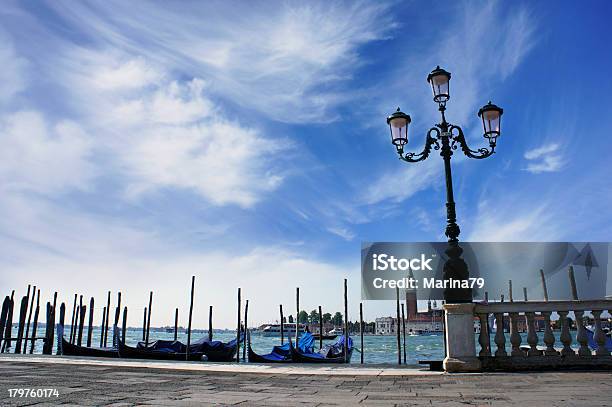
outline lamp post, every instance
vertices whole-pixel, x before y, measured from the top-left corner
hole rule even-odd
[[[459,245],[458,237],[460,233],[460,229],[457,223],[452,181],[451,160],[454,150],[460,147],[462,152],[469,158],[482,159],[489,157],[495,152],[497,138],[500,134],[500,126],[503,110],[490,102],[484,106],[477,112],[482,121],[484,132],[483,136],[488,140],[489,147],[473,150],[468,146],[461,127],[447,122],[445,115],[446,103],[450,99],[449,86],[451,74],[438,66],[426,77],[433,90],[433,99],[438,105],[438,109],[441,114],[441,122],[427,131],[424,150],[420,153],[404,152],[404,148],[408,143],[408,129],[411,122],[411,117],[398,109],[386,119],[390,128],[392,144],[395,146],[401,160],[412,163],[422,161],[428,158],[432,149],[439,150],[444,162],[447,200],[446,204],[447,214],[447,223],[445,233],[448,239],[448,247],[445,252],[448,257],[443,270],[445,280],[465,280],[469,278],[469,273],[467,265],[461,257],[463,250]],[[472,301],[472,288],[444,288],[444,298],[447,303],[463,303]]]

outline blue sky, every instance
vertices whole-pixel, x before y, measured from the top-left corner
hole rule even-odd
[[[274,319],[279,302],[292,310],[294,286],[301,286],[303,308],[341,309],[342,278],[349,278],[352,311],[359,300],[359,250],[361,241],[442,241],[445,220],[442,160],[436,156],[413,166],[397,160],[384,118],[398,106],[412,116],[410,150],[421,150],[426,130],[439,119],[425,77],[438,64],[453,73],[447,119],[462,126],[472,147],[485,145],[476,112],[488,99],[505,108],[497,154],[486,160],[453,159],[457,210],[464,241],[610,241],[612,232],[609,138],[603,121],[612,115],[607,99],[612,90],[608,74],[611,58],[607,20],[611,5],[604,1],[584,7],[574,2],[249,2],[213,2],[97,3],[56,1],[6,3],[0,11],[0,284],[22,290],[28,282],[40,284],[44,298],[59,287],[61,299],[68,301],[75,291],[102,301],[105,291],[122,289],[135,326],[151,289],[156,292],[153,324],[169,323],[177,306],[185,311],[190,275],[197,275],[196,326],[206,325],[208,304],[215,304],[218,326],[233,326],[235,287],[242,286],[251,302],[252,321],[263,322]],[[393,304],[367,302],[366,317],[393,312]]]

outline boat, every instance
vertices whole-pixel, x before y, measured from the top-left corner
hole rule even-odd
[[[272,337],[281,336],[281,324],[266,324],[260,331],[261,335],[267,337]],[[283,334],[287,337],[291,336],[295,336],[296,330],[296,323],[284,323],[283,326]],[[305,333],[307,326],[303,324],[299,324],[299,331]]]
[[[208,361],[215,362],[226,362],[233,361],[235,358],[237,350],[237,339],[233,339],[232,341],[225,343],[221,341],[209,341],[208,338],[203,338],[190,344],[190,352],[200,352],[206,355]],[[244,342],[244,335],[240,335],[240,343]]]
[[[60,354],[70,356],[100,357],[115,358],[119,357],[118,349],[111,347],[91,347],[81,346],[68,342],[62,335],[61,340],[61,349]]]
[[[336,334],[324,334],[322,338],[324,340],[332,340],[336,339],[338,335]],[[313,334],[315,340],[319,340],[320,339],[320,335],[315,333],[316,334]]]
[[[120,338],[117,338],[118,351],[120,358],[146,359],[153,360],[202,361],[204,354],[203,352],[191,352],[187,355],[185,345],[178,341],[171,341],[157,340],[147,345],[141,341],[136,347],[127,346]]]
[[[119,339],[117,334],[117,342],[120,357],[125,358],[147,359],[160,360],[183,360],[198,361],[205,360],[215,362],[225,362],[234,360],[237,350],[237,340],[235,339],[227,343],[219,341],[210,341],[205,337],[190,344],[189,349],[189,355],[187,355],[187,346],[180,341],[162,340],[157,340],[148,344],[144,342],[138,342],[136,347],[129,346]],[[244,341],[244,335],[241,335],[240,342]]]
[[[305,352],[300,349],[296,349],[291,341],[289,342],[292,360],[299,363],[331,363],[336,364],[345,363],[349,363],[352,355],[353,347],[352,339],[348,336],[348,348],[345,361],[345,338],[342,334],[334,344],[327,345],[316,353],[311,348],[309,351]]]
[[[250,334],[249,332],[247,346],[248,354],[248,361],[252,363],[286,363],[293,362],[291,355],[291,351],[289,342],[283,345],[273,347],[271,353],[260,355],[254,352],[251,347]],[[299,338],[298,345],[301,351],[306,352],[311,351],[314,341],[314,336],[311,334],[306,332]]]
[[[596,350],[598,346],[594,338],[594,333],[592,329],[592,327],[586,327],[585,330],[587,335],[588,343],[589,347],[594,350]],[[606,335],[605,333],[605,347],[607,350],[612,352],[612,338],[608,332]]]

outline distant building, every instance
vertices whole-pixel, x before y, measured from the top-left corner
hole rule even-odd
[[[408,333],[443,332],[443,310],[437,306],[437,301],[428,300],[428,308],[426,312],[418,312],[416,289],[410,289],[406,291],[406,313],[405,317],[406,331]],[[375,320],[376,327],[375,331],[377,335],[396,335],[398,327],[401,331],[402,327],[397,325],[397,318],[391,316],[387,317],[380,317]]]
[[[397,324],[396,318],[390,317],[380,317],[375,319],[375,327],[376,325],[375,333],[378,335],[390,335],[396,333],[396,322]]]

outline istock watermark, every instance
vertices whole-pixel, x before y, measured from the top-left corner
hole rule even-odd
[[[383,271],[388,269],[397,271],[398,270],[405,271],[409,269],[414,270],[426,270],[433,271],[430,264],[433,260],[433,258],[427,258],[425,254],[421,254],[420,258],[411,258],[413,259],[402,258],[396,259],[393,255],[381,254],[379,255],[375,253],[372,256],[373,270],[381,270]]]
[[[602,242],[462,242],[463,258],[468,265],[469,277],[465,279],[444,278],[443,268],[447,258],[445,251],[448,246],[443,242],[413,242],[409,243],[387,242],[362,243],[361,259],[362,283],[362,300],[395,300],[397,289],[415,291],[419,300],[442,300],[445,288],[471,288],[475,301],[483,300],[486,294],[491,301],[500,300],[502,295],[508,300],[508,286],[511,279],[515,288],[515,301],[523,301],[526,293],[531,301],[543,298],[540,280],[540,269],[545,273],[549,291],[549,298],[562,300],[571,299],[567,271],[570,265],[574,268],[581,299],[599,299],[612,294],[612,269],[609,261],[612,257],[612,243]]]

